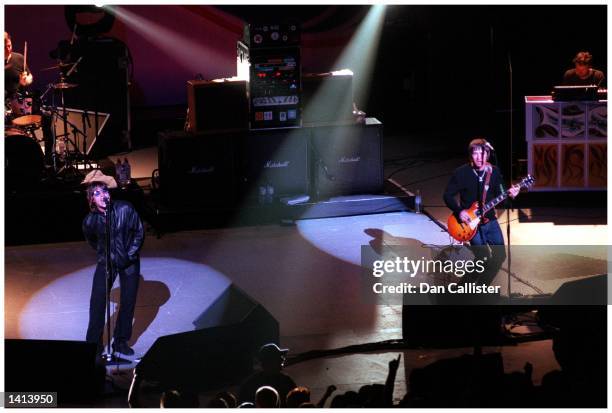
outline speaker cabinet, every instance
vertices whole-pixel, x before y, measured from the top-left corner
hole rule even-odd
[[[188,106],[188,131],[195,133],[207,133],[248,130],[249,107],[247,99],[247,81],[203,81],[192,80],[187,82]]]
[[[178,387],[202,390],[216,388],[224,385],[240,383],[252,371],[253,357],[262,345],[270,342],[279,343],[279,324],[268,311],[232,284],[194,323],[199,330],[159,337],[137,367],[137,373],[145,379],[159,382],[165,387]]]
[[[411,347],[418,347],[423,346],[441,348],[457,346],[492,345],[499,344],[501,337],[500,333],[502,312],[506,309],[501,306],[479,305],[470,306],[446,305],[404,305],[402,316],[402,331],[404,343]]]
[[[242,147],[241,155],[243,172],[251,196],[255,196],[259,186],[270,184],[274,189],[274,196],[280,196],[302,194],[308,194],[310,189],[308,147],[310,130],[303,129],[289,129],[250,131]]]
[[[302,78],[303,122],[307,124],[321,122],[348,122],[353,120],[353,89],[352,84],[353,78],[352,74],[333,75],[330,73],[322,74],[304,74]]]
[[[235,197],[234,148],[235,134],[219,134],[208,136],[187,134],[183,132],[165,132],[159,134],[159,157],[160,196],[163,205],[202,206],[228,206],[233,204]]]
[[[382,124],[374,118],[367,118],[365,124],[342,126],[321,126],[312,128],[312,148],[315,195],[321,197],[355,194],[374,194],[382,191],[384,182],[383,175],[382,148]]]
[[[41,340],[5,339],[5,390],[16,392],[58,392],[58,404],[69,402],[90,402],[102,392],[104,386],[105,372],[104,366],[96,365],[96,344],[77,341]]]

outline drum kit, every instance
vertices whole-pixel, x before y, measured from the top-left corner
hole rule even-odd
[[[58,82],[49,84],[47,89],[42,95],[20,90],[5,100],[5,164],[7,177],[19,177],[21,182],[24,178],[30,183],[39,182],[45,171],[45,162],[51,166],[52,170],[46,171],[56,176],[83,176],[82,170],[93,166],[85,153],[87,134],[69,120],[63,92],[78,87],[79,84],[67,82],[67,78],[75,70],[81,59],[72,64],[60,64],[42,70],[61,69]],[[77,135],[82,135],[83,148],[79,148]],[[51,104],[47,106],[45,96],[51,96]],[[70,70],[65,74],[65,66],[71,66]],[[59,105],[55,104],[57,96],[59,100]],[[63,124],[63,129],[56,127]]]

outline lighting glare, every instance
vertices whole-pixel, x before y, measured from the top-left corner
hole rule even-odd
[[[210,61],[222,60],[225,58],[217,52],[202,45],[202,43],[177,33],[157,23],[136,14],[125,7],[116,6],[111,9],[107,8],[119,19],[153,45],[169,55],[171,59],[183,67],[193,72],[197,72]]]
[[[355,73],[349,69],[340,69],[342,70],[333,71],[331,72],[332,76],[336,76],[351,75],[351,76]]]
[[[372,73],[376,59],[379,44],[382,31],[386,7],[385,5],[379,4],[371,7],[369,11],[338,60],[335,65],[337,67],[350,67],[355,74],[353,81],[354,87],[354,99],[358,106],[364,106],[369,94]]]

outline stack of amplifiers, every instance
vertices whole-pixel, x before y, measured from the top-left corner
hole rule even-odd
[[[288,128],[301,126],[301,67],[300,34],[299,28],[296,24],[272,25],[245,25],[243,41],[239,41],[237,45],[237,60],[239,76],[248,76],[249,81],[248,86],[250,117],[250,129]]]
[[[184,132],[161,132],[158,136],[158,155],[160,195],[162,204],[169,206],[201,206],[222,207],[234,205],[237,182],[234,155],[234,146],[240,134],[227,133],[214,135],[188,134]]]
[[[191,80],[187,82],[188,106],[188,122],[187,131],[194,133],[208,133],[244,131],[248,129],[248,115],[247,82],[243,80],[220,79],[211,81],[205,80]]]
[[[314,126],[309,128],[312,134],[311,144],[314,194],[319,198],[341,195],[360,194],[374,194],[382,192],[384,184],[382,150],[382,140],[383,134],[382,123],[374,118],[367,118],[363,124],[324,126]]]
[[[232,207],[240,199],[246,198],[252,200],[258,196],[259,188],[272,186],[276,197],[310,194],[319,198],[355,194],[379,194],[383,188],[382,135],[382,124],[374,118],[367,118],[364,124],[315,125],[302,128],[267,130],[257,130],[237,133],[191,134],[183,132],[163,132],[159,134],[159,157],[160,192],[162,204],[172,206]]]

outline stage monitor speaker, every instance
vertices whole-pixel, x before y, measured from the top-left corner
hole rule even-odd
[[[279,343],[279,324],[266,309],[232,284],[221,296],[193,322],[198,330],[159,337],[137,367],[137,373],[147,380],[159,381],[165,388],[177,387],[195,390],[215,389],[221,386],[240,383],[252,371],[253,359],[261,345],[272,342]]]
[[[234,152],[234,141],[237,135],[229,134],[221,134],[206,136],[200,134],[194,135],[181,132],[162,132],[158,134],[159,144],[159,151],[158,156],[161,202],[166,205],[223,206],[233,205],[235,197]]]
[[[105,367],[96,364],[96,344],[76,341],[5,339],[5,391],[18,392],[58,392],[58,404],[69,402],[90,402],[103,391],[105,376]]]
[[[64,150],[73,151],[77,150],[82,153],[89,155],[91,153],[95,143],[104,130],[110,117],[108,113],[96,112],[70,108],[66,108],[67,122],[65,125],[63,119],[63,108],[58,108],[59,115],[55,113],[52,118],[52,126],[56,139],[56,149],[61,152]],[[38,140],[43,140],[42,128],[35,131],[35,135]],[[96,127],[98,132],[96,135]]]
[[[246,142],[242,146],[241,161],[244,180],[249,187],[247,191],[250,196],[256,196],[259,186],[270,184],[274,189],[274,196],[308,194],[310,189],[308,147],[310,133],[308,129],[289,129],[250,131],[246,138]]]
[[[551,299],[549,304],[556,305],[581,305],[604,306],[608,304],[607,300],[608,286],[607,274],[601,274],[564,283],[555,293]]]
[[[382,124],[374,118],[367,118],[365,124],[359,124],[344,126],[326,126],[312,127],[312,150],[315,193],[318,198],[325,197],[354,194],[374,194],[382,192],[384,183],[382,153]]]
[[[502,312],[506,310],[502,306],[476,305],[472,306],[442,305],[403,305],[402,328],[403,340],[408,346],[415,347],[421,346],[439,348],[458,346],[489,345],[499,344]]]
[[[249,105],[247,99],[247,82],[242,80],[220,81],[191,80],[187,82],[188,106],[188,131],[195,133],[209,133],[248,130]]]
[[[348,122],[353,120],[353,89],[352,84],[353,78],[353,74],[342,74],[334,75],[330,73],[324,73],[322,74],[306,74],[302,76],[303,123],[306,124],[322,122]]]

